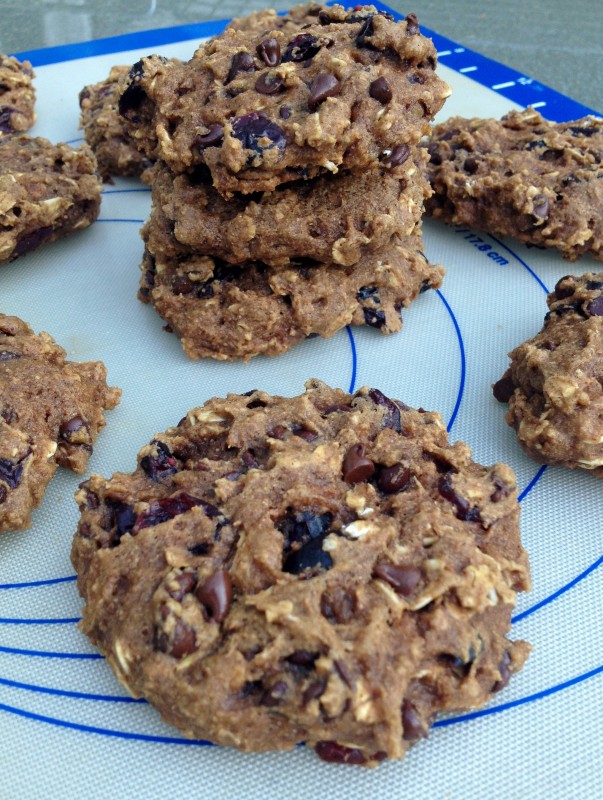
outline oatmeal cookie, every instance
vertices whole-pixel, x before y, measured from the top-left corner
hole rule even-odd
[[[364,255],[355,265],[322,264],[307,259],[294,262],[287,267],[270,267],[258,260],[232,265],[185,247],[172,236],[170,221],[155,207],[143,231],[145,249],[139,298],[144,302],[150,302],[180,340],[185,351],[190,358],[211,357],[222,360],[247,359],[257,354],[272,355],[284,352],[309,335],[329,337],[348,324],[371,326],[387,334],[401,329],[401,309],[411,303],[420,292],[441,285],[443,268],[428,263],[424,255],[419,225],[409,237],[394,237],[380,253]]]
[[[505,419],[516,431],[519,443],[525,451],[538,462],[588,470],[595,476],[603,478],[603,273],[587,273],[580,276],[566,276],[559,281],[547,300],[549,308],[542,330],[534,337],[520,345],[509,354],[511,363],[504,375],[493,387],[495,398],[510,404]]]
[[[21,62],[14,57],[0,54],[0,140],[5,134],[22,133],[32,127],[36,118],[34,109],[35,101],[35,91],[32,80],[35,76],[31,63],[27,61]]]
[[[23,135],[0,138],[0,263],[10,261],[45,244],[88,227],[99,214],[101,185],[96,169],[96,159],[87,145],[75,149],[66,144],[54,144],[43,138]]]
[[[415,149],[416,159],[410,158],[393,170],[368,170],[361,174],[344,173],[281,185],[274,191],[247,196],[239,195],[227,201],[211,185],[211,178],[205,166],[198,167],[192,175],[175,175],[166,165],[158,165],[152,177],[153,203],[160,208],[172,224],[175,238],[184,245],[234,264],[257,259],[271,266],[285,266],[297,259],[306,258],[349,266],[359,261],[364,254],[376,252],[387,244],[394,234],[410,235],[422,216],[425,198],[430,193],[424,174],[424,162]]]
[[[414,410],[367,387],[351,395],[310,380],[305,394],[292,398],[273,397],[259,390],[208,401],[141,450],[133,474],[118,473],[108,480],[93,474],[76,495],[82,515],[71,551],[85,605],[81,628],[106,657],[121,683],[136,697],[144,697],[185,734],[247,751],[286,750],[303,741],[327,761],[371,766],[386,758],[401,759],[410,746],[426,737],[437,713],[479,708],[524,664],[530,646],[507,639],[516,593],[529,587],[528,561],[520,543],[516,481],[512,469],[501,463],[488,468],[473,462],[469,448],[461,442],[450,445],[439,414]]]
[[[100,175],[106,182],[113,176],[136,176],[148,183],[148,171],[153,162],[141,153],[127,133],[124,119],[120,115],[117,108],[119,98],[125,86],[130,66],[114,66],[105,80],[85,86],[78,95],[81,112],[80,125],[84,132],[84,137],[96,156]]]
[[[100,362],[67,362],[65,351],[46,333],[35,334],[27,324],[16,317],[0,314],[0,532],[29,528],[31,511],[40,504],[49,481],[59,465],[79,473],[85,471],[96,437],[105,423],[103,411],[117,406],[121,392],[106,385],[106,367]]]
[[[500,120],[452,118],[433,129],[428,149],[431,156],[429,175],[434,194],[427,204],[427,211],[434,217],[456,225],[465,225],[494,234],[510,236],[522,242],[544,247],[558,248],[564,258],[573,261],[585,253],[603,260],[603,119],[588,117],[573,122],[555,123],[547,121],[535,110],[529,108],[524,111],[511,111]]]
[[[149,157],[164,160],[174,172],[188,172],[202,162],[210,169],[215,188],[228,199],[235,192],[271,191],[281,183],[344,169],[357,171],[376,166],[395,166],[429,129],[429,122],[451,91],[435,74],[436,56],[432,42],[421,34],[415,17],[399,22],[369,6],[346,12],[340,5],[325,10],[298,33],[284,29],[262,32],[230,29],[201,46],[190,61],[180,66],[156,55],[141,59],[131,69],[129,85],[120,97],[119,110],[128,122],[130,133]]]

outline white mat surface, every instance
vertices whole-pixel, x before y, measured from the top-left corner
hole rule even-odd
[[[557,255],[425,222],[427,256],[447,267],[442,291],[426,293],[404,314],[403,332],[387,338],[370,329],[344,330],[331,340],[310,340],[278,359],[256,358],[246,365],[188,361],[175,336],[164,333],[159,316],[136,300],[141,243],[138,231],[150,207],[149,193],[135,181],[119,180],[105,190],[100,220],[89,230],[0,268],[0,309],[52,334],[74,360],[103,359],[112,385],[123,388],[123,398],[96,445],[89,469],[104,474],[133,469],[138,448],[209,397],[258,387],[287,396],[302,392],[304,379],[313,376],[348,390],[370,384],[407,403],[441,411],[453,439],[467,440],[481,464],[506,461],[516,470],[523,493],[521,527],[533,570],[533,592],[520,598],[512,636],[529,640],[535,647],[523,671],[483,712],[442,722],[402,763],[390,763],[371,771],[324,764],[302,747],[288,754],[250,756],[184,741],[147,704],[128,701],[109,669],[74,625],[82,609],[68,555],[78,515],[72,496],[81,478],[62,471],[53,481],[29,532],[3,535],[0,548],[0,800],[64,798],[293,798],[391,798],[477,800],[600,798],[603,794],[603,545],[601,514],[602,482],[588,475],[550,468],[544,471],[522,454],[489,387],[506,369],[508,351],[541,328],[547,291],[567,272],[602,269],[588,258],[571,267]],[[152,51],[186,59],[199,40],[148,48],[142,35],[139,49],[37,67],[38,121],[33,133],[58,141],[78,140],[78,94],[84,84],[104,79],[113,63],[129,64]],[[516,105],[446,65],[443,56],[440,72],[455,90],[442,115],[499,116]]]

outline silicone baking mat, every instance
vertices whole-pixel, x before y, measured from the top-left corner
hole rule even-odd
[[[475,800],[486,798],[600,798],[603,786],[603,544],[601,516],[602,482],[587,474],[540,467],[522,454],[489,387],[506,370],[508,351],[541,328],[547,291],[568,271],[597,271],[601,265],[587,259],[570,266],[555,253],[526,248],[512,241],[425,221],[426,254],[448,269],[441,291],[425,293],[404,314],[403,332],[387,338],[370,329],[345,329],[330,340],[313,339],[278,358],[257,358],[246,364],[189,361],[154,311],[136,300],[141,243],[138,231],[151,206],[148,188],[130,179],[105,186],[100,220],[88,230],[0,268],[0,309],[52,334],[75,360],[103,359],[111,383],[124,389],[121,404],[109,414],[89,467],[103,475],[134,468],[137,449],[211,396],[260,387],[277,394],[295,395],[311,375],[348,390],[371,384],[409,404],[441,411],[452,438],[467,441],[480,463],[508,462],[516,470],[521,488],[523,540],[532,560],[533,591],[519,598],[511,636],[530,640],[534,649],[523,671],[484,710],[439,720],[429,736],[402,761],[369,770],[325,764],[303,747],[281,754],[246,755],[181,738],[148,704],[127,697],[102,659],[75,626],[82,610],[68,553],[78,514],[72,497],[81,478],[63,471],[54,478],[30,531],[3,535],[0,545],[0,798],[241,798],[393,798]],[[224,23],[202,23],[28,53],[37,72],[38,120],[32,133],[72,143],[80,142],[78,92],[84,85],[104,79],[113,64],[130,64],[150,51],[187,59],[201,39],[219,31]],[[439,50],[440,72],[454,90],[441,115],[499,116],[510,109],[531,104],[553,119],[577,119],[589,110],[517,73],[428,31]]]

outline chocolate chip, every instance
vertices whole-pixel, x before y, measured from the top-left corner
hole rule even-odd
[[[375,471],[375,465],[373,461],[365,456],[365,448],[363,444],[359,443],[350,447],[345,456],[342,467],[343,480],[347,483],[351,484],[368,481]]]
[[[195,283],[191,281],[188,275],[176,274],[172,279],[171,284],[172,290],[175,295],[188,295],[194,292],[196,288]]]
[[[261,94],[270,96],[278,93],[284,89],[284,80],[281,76],[268,72],[264,72],[257,78],[254,89]]]
[[[510,495],[512,490],[495,472],[492,477],[492,481],[494,486],[494,490],[489,497],[492,502],[498,502],[503,499],[504,499]]]
[[[310,88],[310,96],[308,100],[308,107],[313,113],[318,107],[318,106],[328,98],[339,94],[341,90],[341,82],[331,73],[322,72],[317,75],[313,81]]]
[[[478,164],[477,159],[471,156],[466,158],[464,162],[463,167],[464,171],[471,175],[477,173],[478,169]]]
[[[120,541],[123,535],[131,532],[138,517],[131,507],[126,502],[106,500],[107,505],[112,511],[112,525],[115,529],[111,543],[115,547]],[[87,495],[87,503],[90,501]],[[91,497],[90,502],[94,502]]]
[[[280,62],[281,54],[279,42],[274,38],[267,38],[258,45],[256,49],[259,58],[268,66],[272,67],[277,66]]]
[[[6,350],[0,350],[0,362],[4,361],[15,360],[21,358],[21,354]]]
[[[408,158],[410,154],[410,147],[406,144],[397,145],[393,150],[385,150],[382,155],[381,162],[383,164],[390,167],[397,167],[404,163]]]
[[[548,218],[549,212],[549,200],[546,196],[542,194],[537,194],[533,199],[533,213],[537,216],[544,219]]]
[[[496,400],[503,403],[508,403],[515,391],[515,385],[509,371],[492,386],[493,394]]]
[[[287,106],[281,106],[279,110],[279,115],[281,119],[289,119],[291,116],[291,109]]]
[[[383,421],[384,427],[391,428],[401,434],[401,424],[400,409],[397,404],[377,389],[369,389],[368,396],[376,405],[385,407],[386,411]],[[404,405],[404,409],[408,408]]]
[[[379,77],[370,84],[369,89],[369,96],[375,99],[383,105],[387,105],[391,100],[393,95],[389,83],[385,77]]]
[[[288,691],[288,686],[286,682],[282,680],[279,680],[265,691],[260,701],[261,704],[268,707],[273,707],[278,705],[286,695]]]
[[[78,432],[82,431],[82,429],[86,429],[86,433],[88,433],[86,422],[81,416],[78,415],[61,424],[59,431],[61,438],[67,441],[71,441]]]
[[[0,504],[4,503],[8,495],[8,491],[4,485],[0,484]]]
[[[402,491],[408,487],[411,477],[410,469],[399,463],[389,467],[381,467],[379,470],[376,483],[381,492],[386,495],[391,495]]]
[[[216,123],[208,126],[208,130],[206,134],[201,134],[196,137],[195,142],[199,149],[203,150],[208,147],[218,146],[223,140],[224,130],[222,125]]]
[[[603,289],[603,281],[595,280],[587,280],[586,285],[586,289],[589,291],[597,291]]]
[[[464,521],[481,521],[481,516],[478,508],[470,505],[468,501],[459,494],[452,484],[452,478],[453,472],[449,472],[440,479],[438,489],[441,496],[452,503],[456,509],[456,517]]]
[[[595,298],[588,303],[585,308],[586,312],[591,316],[603,316],[603,296]]]
[[[253,57],[247,51],[241,51],[232,56],[231,65],[227,77],[224,83],[225,85],[231,82],[239,72],[251,72],[255,71],[255,65]]]
[[[150,479],[156,482],[175,473],[178,469],[178,465],[176,460],[167,446],[162,442],[158,440],[152,440],[151,446],[154,447],[155,453],[144,456],[140,462],[140,466]]]
[[[356,38],[356,45],[360,48],[367,48],[374,49],[370,42],[367,41],[374,33],[373,15],[369,15],[364,21]]]
[[[427,733],[413,704],[407,698],[403,702],[401,711],[403,731],[403,739],[407,741],[412,741],[423,738],[427,738]]]
[[[13,131],[12,120],[12,114],[16,112],[16,108],[8,106],[0,106],[0,132],[5,133],[9,133]]]
[[[507,650],[505,652],[498,666],[498,670],[501,676],[499,680],[495,682],[492,691],[497,692],[506,687],[511,677],[512,673],[510,669],[511,662],[511,658]]]
[[[568,275],[565,275],[557,281],[553,293],[556,299],[566,299],[574,294],[574,287],[571,281],[572,276]],[[564,282],[570,280],[569,285],[564,285]]]
[[[195,631],[188,625],[178,618],[175,624],[171,643],[166,634],[160,634],[157,643],[158,649],[174,657],[179,659],[194,652],[196,645],[196,638]]]
[[[304,707],[312,700],[320,698],[326,689],[327,681],[326,679],[319,679],[310,683],[304,691],[302,697],[302,703]]]
[[[316,55],[321,48],[319,41],[313,34],[303,33],[294,37],[288,44],[281,62],[286,63],[291,61],[297,63],[311,59]]]
[[[166,585],[166,590],[170,597],[179,602],[183,600],[185,596],[193,591],[196,585],[196,576],[191,572],[184,571],[171,576]]]
[[[224,569],[219,569],[207,578],[197,589],[195,594],[197,598],[207,610],[210,619],[217,623],[222,622],[229,611],[232,599],[232,583],[229,573]]]
[[[264,115],[257,112],[252,112],[235,118],[232,124],[233,135],[242,142],[244,148],[261,155],[267,150],[275,148],[282,154],[286,146],[286,139],[283,130]]]
[[[413,593],[420,581],[422,576],[421,572],[417,567],[398,565],[391,563],[383,562],[375,565],[373,572],[373,577],[383,580],[393,587],[398,594],[405,596],[409,596]]]

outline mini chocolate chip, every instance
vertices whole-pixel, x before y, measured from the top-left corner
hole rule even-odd
[[[603,316],[603,295],[592,300],[587,304],[585,309],[587,313],[591,316]]]
[[[497,692],[506,687],[511,677],[512,673],[510,669],[511,662],[511,658],[507,650],[505,652],[498,666],[498,668],[501,678],[493,685],[492,691]]]
[[[387,467],[381,467],[378,472],[377,485],[381,492],[387,495],[395,494],[407,488],[410,482],[411,476],[410,469],[399,463]]]
[[[507,404],[515,392],[515,385],[509,371],[492,386],[493,394],[496,400]]]
[[[277,66],[280,62],[281,54],[279,42],[274,38],[267,38],[260,43],[256,48],[257,55],[266,65],[272,67]]]
[[[413,704],[408,699],[404,699],[402,706],[401,715],[402,715],[403,737],[405,741],[412,741],[423,738],[427,738],[427,734]]]
[[[404,163],[408,158],[411,150],[407,144],[402,144],[397,146],[392,150],[383,151],[381,162],[387,166],[392,167],[397,167]]]
[[[418,568],[410,566],[404,566],[383,562],[376,565],[373,570],[373,576],[384,581],[393,587],[396,593],[405,596],[410,596],[414,591],[421,580],[422,574]]]
[[[250,53],[241,50],[232,57],[230,69],[225,81],[225,85],[231,82],[239,72],[251,72],[255,71],[255,65],[254,60]]]
[[[21,354],[6,350],[0,350],[0,362],[3,361],[15,360],[21,358]]]
[[[456,508],[456,517],[464,521],[481,521],[481,516],[478,508],[470,505],[468,501],[458,493],[452,484],[452,478],[453,472],[449,472],[440,479],[438,489],[441,496],[453,504]]]
[[[219,569],[207,578],[203,584],[198,587],[195,594],[197,598],[203,605],[207,609],[210,619],[218,623],[222,622],[228,613],[231,604],[232,596],[232,583],[229,573],[224,569]]]
[[[72,436],[87,426],[84,420],[81,416],[78,415],[61,424],[59,431],[60,437],[68,441],[72,438]]]
[[[492,477],[492,481],[494,486],[494,490],[490,496],[490,500],[493,502],[497,502],[509,496],[512,490],[495,472]]]
[[[187,275],[177,274],[172,278],[171,285],[173,293],[177,295],[187,295],[193,293],[196,287]]]
[[[478,163],[476,157],[470,156],[465,159],[463,166],[464,171],[471,175],[475,174],[478,170]]]
[[[383,105],[387,105],[391,100],[393,95],[389,83],[385,77],[379,77],[372,82],[369,87],[369,96],[375,99]]]
[[[281,106],[279,110],[279,115],[281,119],[289,119],[291,116],[291,109],[287,106]]]
[[[549,214],[549,200],[546,196],[542,194],[537,194],[533,199],[533,213],[537,216],[541,218],[547,218]]]
[[[318,106],[328,98],[337,95],[341,90],[341,82],[331,73],[322,72],[317,75],[313,81],[310,88],[310,96],[308,100],[308,107],[313,113],[318,107]]]
[[[363,444],[359,443],[350,447],[345,456],[342,467],[343,480],[350,484],[368,481],[375,471],[375,465],[373,461],[365,456],[365,448]]]
[[[267,72],[262,72],[257,80],[254,87],[257,92],[264,95],[273,95],[278,93],[284,89],[284,80],[281,76]]]
[[[179,602],[183,600],[185,596],[193,591],[196,585],[196,576],[191,572],[181,572],[181,573],[171,576],[166,587],[166,590],[170,597]]]
[[[208,126],[208,133],[198,135],[195,140],[196,145],[202,150],[208,147],[218,146],[223,141],[224,129],[222,125],[215,123]]]
[[[326,688],[327,683],[327,679],[319,679],[310,683],[304,691],[302,697],[302,702],[303,706],[307,705],[312,700],[317,699],[322,696]]]
[[[573,277],[569,275],[565,275],[557,281],[554,290],[554,294],[557,299],[565,299],[571,296],[574,292],[574,288],[571,281],[569,285],[563,286],[564,282],[569,280]]]
[[[8,495],[8,491],[6,487],[4,485],[0,484],[0,504],[4,503]]]

